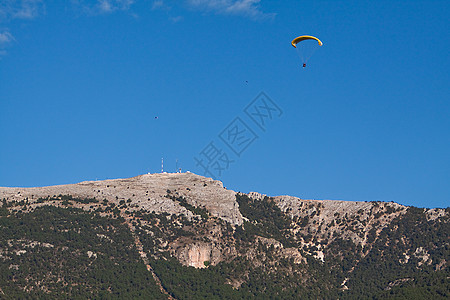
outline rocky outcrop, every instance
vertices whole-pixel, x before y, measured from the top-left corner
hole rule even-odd
[[[222,251],[212,243],[195,242],[187,245],[180,249],[176,254],[176,256],[181,263],[185,265],[190,266],[197,268],[206,268],[210,264],[214,265],[223,260]]]
[[[293,218],[302,218],[308,222],[301,228],[294,228],[293,231],[312,234],[317,238],[324,240],[336,234],[346,239],[351,239],[355,244],[359,244],[364,247],[367,241],[369,232],[376,224],[376,233],[381,232],[394,219],[400,215],[406,213],[408,207],[392,202],[364,202],[348,201],[326,200],[306,200],[290,196],[277,196],[273,198],[282,211],[288,214]]]
[[[212,216],[218,217],[236,226],[242,223],[242,218],[235,200],[235,192],[224,188],[222,182],[188,172],[186,173],[169,173],[147,174],[125,179],[117,179],[98,181],[87,181],[75,184],[29,188],[14,188],[0,187],[0,199],[20,201],[28,198],[28,203],[34,203],[40,197],[63,195],[69,195],[80,198],[95,198],[101,200],[106,199],[110,202],[118,204],[121,200],[130,200],[130,210],[138,210],[143,209],[154,213],[184,214],[192,217],[192,213],[175,201],[167,197],[168,192],[177,197],[183,197],[192,205],[206,208]]]

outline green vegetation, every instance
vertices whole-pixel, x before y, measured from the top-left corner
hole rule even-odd
[[[61,201],[66,205],[71,202],[75,202],[83,204],[98,203],[100,201],[95,198],[85,198],[83,199],[79,198],[75,198],[70,195],[63,195],[59,194],[61,195],[51,197],[49,196],[45,198],[41,198],[43,197],[37,199],[37,203],[42,203],[54,201]]]
[[[361,259],[349,277],[348,286],[350,295],[367,297],[378,294],[380,300],[389,297],[400,299],[410,299],[412,294],[414,299],[448,299],[450,295],[450,285],[448,263],[450,256],[450,249],[449,240],[450,226],[448,218],[431,221],[427,220],[423,209],[411,207],[404,216],[397,218],[383,230],[375,241],[371,250],[368,255]],[[390,286],[394,286],[385,291],[379,292]],[[432,249],[429,251],[423,249]]]
[[[175,259],[168,257],[167,260],[161,259],[152,261],[151,264],[155,272],[161,280],[164,287],[169,291],[171,295],[177,299],[242,299],[242,295],[243,293],[233,289],[230,285],[226,284],[226,276],[217,275],[217,268],[211,269],[204,269],[200,270],[192,267],[184,267]]]
[[[123,200],[118,205],[104,200],[90,199],[75,199],[67,194],[39,199],[40,204],[55,201],[61,207],[43,206],[32,209],[27,200],[11,203],[3,202],[0,213],[0,294],[6,299],[51,299],[56,298],[85,299],[166,299],[140,257],[136,248],[135,237],[139,239],[154,271],[166,291],[177,299],[445,299],[450,298],[449,267],[450,255],[448,215],[428,221],[425,210],[411,207],[381,230],[379,219],[371,220],[377,225],[367,232],[365,246],[356,244],[347,236],[336,231],[320,243],[313,225],[321,212],[315,210],[302,217],[291,217],[281,211],[272,198],[254,199],[242,194],[236,195],[240,211],[247,221],[241,226],[233,226],[219,218],[213,217],[203,208],[191,205],[182,197],[175,197],[169,190],[167,196],[198,216],[190,219],[183,215],[125,210],[132,202]],[[176,259],[185,245],[209,245],[221,253],[222,261],[216,265],[214,259],[203,261],[202,270],[184,266]],[[355,231],[364,211],[359,211],[357,215],[335,214],[335,219],[322,224],[325,231],[336,224]],[[100,209],[90,213],[73,207],[74,203],[93,204]],[[324,260],[313,257],[321,251],[326,255]],[[379,216],[396,211],[386,207]],[[127,224],[134,226],[134,237]],[[310,204],[303,209],[313,209],[314,205]],[[374,202],[373,207],[380,208],[381,204]],[[300,231],[293,234],[292,227]]]
[[[114,219],[101,217],[97,214],[87,213],[79,209],[44,206],[30,213],[16,213],[0,217],[0,286],[5,298],[14,299],[49,299],[58,298],[85,299],[89,298],[116,299],[130,298],[137,299],[164,299],[150,274],[142,263],[133,244],[133,240],[127,227]]]
[[[177,197],[172,195],[169,193],[165,196],[168,198],[178,202],[181,206],[185,207],[187,210],[191,211],[194,215],[198,215],[202,217],[204,219],[208,219],[209,217],[209,213],[207,209],[205,208],[193,206],[194,205],[189,204],[185,198],[181,196]],[[170,192],[170,190],[167,191]]]
[[[271,198],[265,197],[261,200],[255,200],[250,198],[244,194],[237,194],[236,199],[239,204],[239,209],[242,215],[250,221],[245,221],[243,227],[237,228],[235,235],[236,239],[252,242],[255,236],[260,236],[268,238],[273,238],[283,243],[283,245],[288,247],[295,246],[293,238],[289,231],[291,220],[288,216],[281,211],[279,207],[275,204]]]

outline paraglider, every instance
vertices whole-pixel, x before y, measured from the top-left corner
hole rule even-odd
[[[317,41],[319,46],[322,46],[323,44],[319,39],[313,36],[305,35],[301,36],[300,36],[294,39],[291,43],[294,48],[296,48],[298,43],[302,41],[309,40],[315,40]]]
[[[298,50],[296,51],[300,54],[299,55],[302,60],[302,65],[304,69],[306,65],[306,64],[309,59],[317,49],[318,46],[322,46],[324,44],[316,37],[307,35],[303,35],[296,38],[291,42],[292,46]],[[316,40],[317,44],[314,42]]]

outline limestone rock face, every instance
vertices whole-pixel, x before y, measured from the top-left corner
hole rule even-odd
[[[308,224],[302,229],[293,229],[301,231],[311,233],[324,238],[327,234],[334,233],[346,239],[352,240],[355,244],[359,244],[364,247],[367,241],[369,232],[375,225],[377,234],[392,222],[392,220],[406,212],[408,207],[392,202],[373,202],[351,201],[325,200],[306,200],[290,196],[277,196],[273,198],[281,210],[289,214],[293,217],[308,218]],[[383,217],[378,218],[378,214]],[[353,226],[348,226],[350,222]]]
[[[111,202],[118,204],[121,200],[130,200],[130,210],[138,210],[143,209],[157,213],[182,214],[192,217],[192,213],[175,201],[167,197],[169,191],[172,196],[185,198],[189,204],[206,208],[212,216],[218,217],[234,225],[240,225],[243,221],[235,197],[235,192],[224,188],[222,182],[188,172],[186,173],[169,173],[147,174],[125,179],[117,179],[98,181],[87,181],[76,184],[28,188],[14,188],[0,187],[0,199],[5,198],[8,202],[13,200],[20,201],[26,199],[31,203],[35,202],[40,197],[63,195],[69,195],[80,198],[95,198],[99,200],[106,199]]]
[[[222,261],[222,255],[220,249],[216,248],[213,244],[209,243],[196,242],[191,244],[186,245],[182,250],[177,253],[177,257],[180,262],[185,265],[190,266],[197,268],[206,268],[210,264],[214,265],[218,262]]]

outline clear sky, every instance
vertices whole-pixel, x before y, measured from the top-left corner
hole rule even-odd
[[[210,171],[217,170],[213,163],[222,163],[223,172],[217,176],[227,188],[243,192],[256,191],[270,195],[289,194],[307,199],[378,200],[425,207],[448,207],[450,200],[450,44],[449,31],[450,1],[375,1],[171,0],[0,0],[0,186],[38,186],[72,183],[88,180],[131,177],[149,172],[161,172],[161,157],[165,160],[165,171],[174,172],[178,163],[182,170],[204,175],[205,171],[198,162],[209,163]],[[295,50],[290,44],[292,39],[303,34],[318,36],[324,43],[303,68]],[[265,110],[265,126],[259,127],[261,119],[250,113],[254,108],[264,112],[263,100],[275,110]]]

